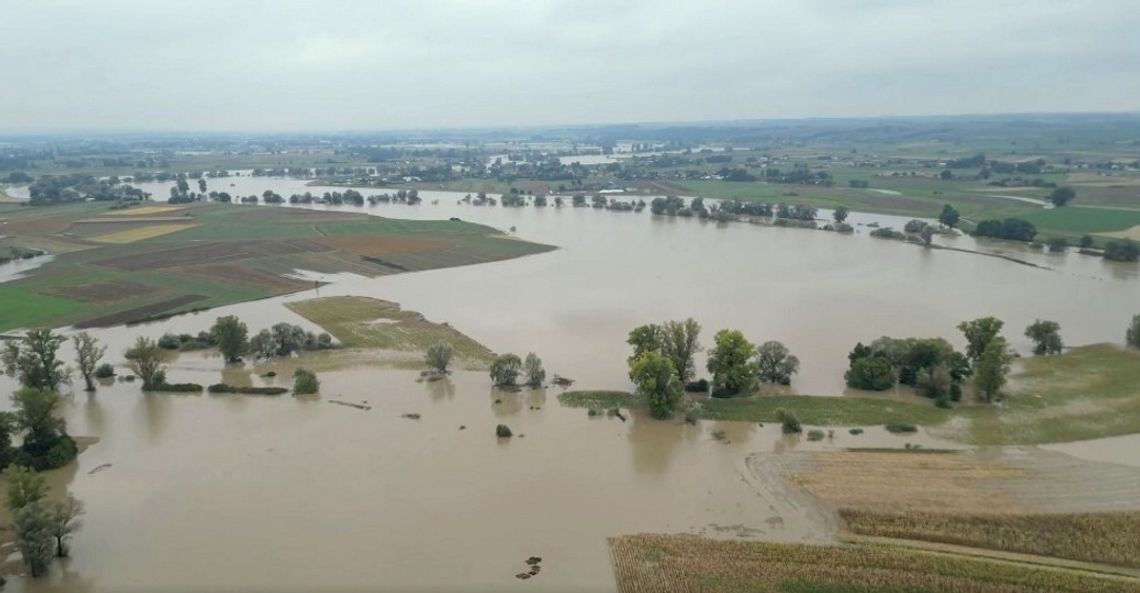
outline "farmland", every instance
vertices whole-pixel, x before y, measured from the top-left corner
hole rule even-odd
[[[959,593],[1070,592],[1140,592],[1138,581],[1085,572],[887,546],[850,544],[832,546],[787,544],[661,535],[635,535],[610,538],[611,555],[620,593],[679,592],[741,593],[746,592],[800,593],[817,592],[841,593],[942,591]]]
[[[456,221],[408,221],[384,219],[351,213],[324,213],[293,209],[211,204],[182,208],[172,217],[167,209],[135,211],[130,217],[94,202],[41,209],[20,208],[8,215],[5,241],[10,244],[46,248],[58,256],[26,278],[0,285],[0,330],[41,325],[104,326],[299,291],[313,284],[287,275],[299,269],[325,273],[349,272],[370,276],[494,261],[544,251],[551,247],[505,238],[492,228]],[[166,214],[170,220],[156,221],[154,214]]]

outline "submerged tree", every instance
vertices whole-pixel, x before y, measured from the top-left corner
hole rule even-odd
[[[55,555],[60,558],[69,556],[69,551],[67,539],[83,525],[79,518],[84,514],[84,504],[69,493],[63,500],[53,501],[45,504],[48,521],[49,531],[55,539],[56,545]]]
[[[658,351],[650,350],[643,353],[631,362],[629,373],[631,379],[637,387],[637,391],[645,400],[653,417],[658,418],[667,418],[672,415],[684,390],[671,360]]]
[[[799,371],[799,361],[797,357],[791,354],[787,347],[778,341],[769,341],[760,345],[756,351],[755,363],[758,379],[763,382],[790,385],[791,377]]]
[[[147,390],[155,389],[165,383],[165,372],[163,363],[166,355],[164,351],[153,339],[140,336],[136,340],[135,344],[125,352],[124,356],[128,362],[128,366],[142,381],[142,389]]]
[[[954,207],[947,203],[944,206],[939,218],[939,222],[946,227],[955,228],[960,220],[960,214]]]
[[[28,567],[30,574],[33,578],[42,576],[47,572],[49,564],[54,554],[55,543],[52,531],[51,519],[45,504],[41,502],[34,502],[19,509],[13,513],[13,523],[15,534],[15,544]]]
[[[7,483],[6,489],[7,499],[7,504],[9,511],[14,512],[28,505],[43,499],[47,493],[47,486],[46,479],[41,475],[26,467],[18,465],[12,465],[5,469],[3,474]]]
[[[19,462],[38,470],[52,469],[60,467],[73,460],[77,453],[77,447],[74,441],[66,432],[66,423],[57,413],[61,397],[57,392],[39,389],[23,388],[13,393],[12,400],[15,409],[13,414],[15,427],[24,434],[23,442],[18,450]]]
[[[432,369],[439,373],[444,374],[448,373],[448,367],[453,356],[454,350],[451,344],[446,342],[438,342],[428,347],[425,356],[426,363]]]
[[[57,354],[65,339],[62,335],[56,334],[50,329],[33,329],[28,331],[22,339],[5,342],[3,350],[0,354],[6,374],[16,377],[24,387],[57,391],[60,385],[68,381],[63,368],[63,361],[59,360]]]
[[[248,328],[245,323],[239,320],[236,316],[230,315],[218,317],[210,332],[227,363],[238,362],[240,358],[249,348],[248,335]]]
[[[1049,196],[1051,202],[1057,207],[1063,207],[1065,206],[1076,197],[1076,192],[1072,187],[1066,186],[1062,186],[1056,188]]]
[[[1035,341],[1034,355],[1045,355],[1060,354],[1063,349],[1063,342],[1059,332],[1061,328],[1056,321],[1040,320],[1039,319],[1025,329],[1025,336],[1030,338]]]
[[[849,209],[844,206],[838,206],[833,212],[833,218],[836,223],[844,223],[847,218],[849,214]]]
[[[533,353],[528,353],[523,365],[526,378],[526,385],[533,388],[537,388],[542,386],[545,380],[546,374],[540,358]]]
[[[97,339],[86,332],[82,332],[72,337],[77,356],[76,361],[79,372],[85,382],[85,390],[89,392],[95,391],[95,386],[93,380],[98,366],[106,351],[106,346],[99,346]]]
[[[309,395],[318,393],[319,389],[320,383],[315,373],[302,368],[297,368],[294,372],[294,385],[293,389],[294,395]]]
[[[730,397],[750,390],[755,379],[755,369],[752,360],[755,353],[755,346],[747,340],[739,330],[724,330],[718,332],[714,338],[714,347],[710,350],[707,363],[707,370],[713,374],[713,397]]]
[[[516,354],[508,353],[496,357],[490,368],[490,376],[495,386],[512,386],[516,384],[519,375],[522,369],[522,361]]]

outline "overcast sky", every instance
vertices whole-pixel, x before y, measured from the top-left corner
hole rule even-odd
[[[844,116],[1069,111],[1140,111],[1140,0],[777,0],[521,0],[517,1],[149,0],[7,0],[0,10],[0,69],[7,84],[0,94],[0,130],[336,130]]]

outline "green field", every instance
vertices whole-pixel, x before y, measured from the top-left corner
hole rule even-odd
[[[698,398],[697,417],[704,419],[756,422],[777,422],[776,410],[781,408],[795,414],[804,424],[818,426],[866,426],[898,423],[924,426],[940,437],[978,445],[1045,444],[1140,433],[1140,351],[1104,344],[1075,348],[1060,356],[1023,358],[1020,371],[1013,373],[1008,395],[1001,405],[961,404],[948,411],[925,401],[904,401],[887,396],[856,396],[828,397],[804,395],[759,395],[735,398]],[[646,404],[636,395],[621,391],[568,391],[558,396],[564,406],[590,408],[642,408]]]
[[[45,208],[23,208],[11,214],[5,226],[6,240],[15,244],[47,247],[57,254],[55,259],[24,278],[0,285],[0,331],[37,326],[84,325],[112,325],[283,294],[313,287],[312,283],[283,276],[299,269],[326,273],[349,272],[371,276],[495,261],[545,251],[552,247],[511,239],[492,228],[458,221],[412,221],[387,219],[354,213],[324,212],[281,207],[198,204],[186,207],[177,216],[194,226],[179,231],[130,243],[101,243],[83,235],[88,225],[75,223],[109,214],[121,221],[124,217],[103,204],[91,203]],[[117,229],[132,222],[113,222]]]

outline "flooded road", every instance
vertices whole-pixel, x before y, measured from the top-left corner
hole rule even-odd
[[[633,415],[625,422],[559,406],[555,390],[497,393],[483,373],[459,372],[446,382],[417,383],[413,372],[366,366],[321,373],[320,398],[141,394],[136,383],[110,383],[94,395],[70,395],[64,408],[71,434],[100,437],[74,467],[55,474],[88,508],[65,572],[30,584],[16,578],[8,586],[14,591],[311,590],[500,590],[515,585],[529,555],[543,556],[542,573],[524,585],[540,591],[614,590],[605,537],[639,532],[686,533],[792,541],[826,541],[833,527],[787,502],[795,493],[749,472],[749,459],[782,452],[859,447],[947,446],[924,435],[892,435],[877,427],[858,437],[836,428],[834,438],[813,443],[780,434],[778,425],[705,421],[696,426]],[[548,371],[576,379],[575,388],[628,388],[626,334],[637,324],[694,316],[703,326],[706,347],[718,328],[740,328],[752,341],[782,340],[803,363],[792,387],[803,394],[841,395],[848,350],[879,336],[943,336],[961,347],[957,321],[992,314],[1007,321],[1005,336],[1025,351],[1022,329],[1036,318],[1057,319],[1068,345],[1119,340],[1140,296],[1135,268],[1075,254],[1056,255],[963,237],[938,239],[956,247],[1004,252],[1048,268],[870,238],[864,225],[855,236],[736,223],[727,224],[580,208],[516,208],[457,206],[461,193],[421,192],[424,204],[339,208],[398,218],[463,218],[561,247],[557,251],[503,262],[369,279],[339,274],[330,285],[290,296],[230,306],[139,326],[95,330],[115,364],[135,336],[202,332],[220,315],[237,314],[255,331],[281,321],[317,329],[280,303],[343,293],[386,299],[453,326],[498,352],[539,353]],[[222,367],[220,358],[204,352],[182,354],[168,373],[171,382],[261,384],[252,367]],[[298,181],[245,177],[210,181],[211,188],[238,194],[324,192]],[[853,214],[849,222],[902,226],[906,219]],[[496,423],[508,424],[517,437],[504,442],[493,435]],[[368,411],[330,404],[333,399],[370,405]],[[140,184],[159,197],[169,184]],[[3,377],[0,393],[15,388]]]

